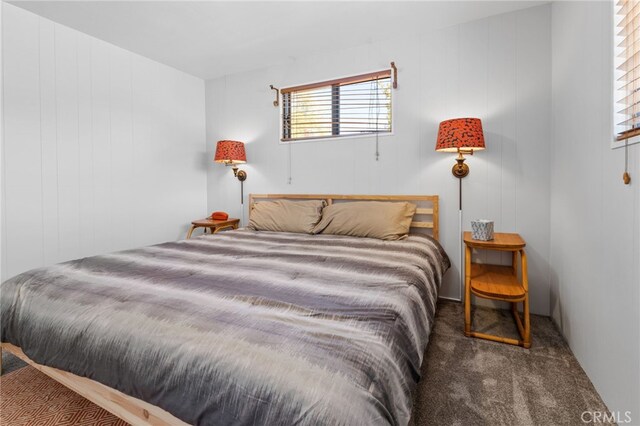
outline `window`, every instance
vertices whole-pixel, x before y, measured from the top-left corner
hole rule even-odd
[[[616,59],[615,87],[616,91],[615,136],[618,142],[640,135],[640,2],[636,0],[620,0],[616,6],[616,41],[615,45]]]
[[[282,141],[294,142],[299,140],[329,138],[360,135],[390,133],[392,129],[391,86],[391,69],[378,72],[312,84],[282,89]]]

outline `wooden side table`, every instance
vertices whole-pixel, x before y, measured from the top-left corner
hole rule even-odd
[[[464,232],[465,254],[465,336],[474,337],[530,348],[531,344],[530,333],[530,322],[527,265],[526,255],[524,249],[526,243],[518,234],[508,233],[496,233],[491,241],[472,240],[471,232]],[[503,337],[472,331],[471,326],[471,294],[483,298],[509,302],[520,335],[522,340]],[[473,248],[478,249],[512,252],[512,261],[510,266],[472,263],[472,252]],[[521,320],[517,306],[519,302],[523,302],[523,312],[524,320]],[[518,279],[518,252],[520,256],[521,279]]]
[[[187,234],[186,239],[190,239],[194,230],[201,227],[205,229],[205,234],[208,228],[212,234],[219,232],[220,230],[228,228],[237,229],[239,224],[239,219],[234,218],[230,218],[226,220],[213,220],[209,218],[197,220],[191,222],[191,226]]]

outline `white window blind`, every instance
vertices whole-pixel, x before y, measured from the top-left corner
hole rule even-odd
[[[617,22],[616,35],[616,101],[618,105],[616,117],[616,139],[620,141],[640,135],[640,0],[620,0],[616,6],[616,18]]]
[[[391,70],[384,70],[379,72],[282,89],[282,141],[293,141],[369,134],[390,133],[392,129],[391,87],[392,85]]]

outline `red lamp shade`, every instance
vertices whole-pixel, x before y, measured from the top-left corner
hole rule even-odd
[[[244,144],[243,142],[228,140],[217,141],[216,151],[215,154],[214,161],[219,163],[234,164],[246,163],[246,154]]]
[[[477,118],[457,118],[440,122],[438,136],[435,151],[448,152],[456,152],[459,150],[481,150],[485,148],[485,144],[481,120]]]

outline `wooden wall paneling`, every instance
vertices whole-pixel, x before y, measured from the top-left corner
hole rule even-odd
[[[198,204],[197,211],[198,217],[201,211],[205,216],[210,213],[206,208],[206,197],[202,199],[202,192],[206,190],[206,174],[208,169],[213,166],[212,162],[206,154],[206,128],[202,123],[206,122],[205,103],[205,88],[204,81],[196,81],[192,77],[173,70],[179,84],[177,89],[180,94],[179,98],[181,107],[177,109],[178,125],[182,136],[177,139],[182,142],[177,144],[177,148],[181,153],[182,163],[189,174],[183,174],[176,186],[175,194],[180,195],[181,208],[176,212],[176,219],[182,221],[182,226],[174,238],[183,238],[186,233],[190,221],[181,219],[186,217],[184,209],[188,206],[194,206],[193,200],[202,200]],[[189,185],[185,191],[185,179],[191,180],[199,177],[201,181],[200,185]],[[253,174],[253,169],[248,170]]]
[[[58,25],[54,27],[55,50],[56,116],[57,128],[58,192],[59,255],[61,259],[72,259],[80,256],[80,224],[79,208],[80,204],[79,191],[80,176],[79,171],[79,116],[78,93],[78,61],[77,32],[68,28]]]
[[[21,271],[38,266],[43,263],[42,229],[42,196],[41,155],[39,73],[39,34],[38,19],[35,15],[15,13],[13,9],[3,3],[3,78],[5,83],[3,92],[4,132],[4,170],[5,202],[2,208],[7,223],[4,235],[6,242],[6,263],[2,269],[5,278],[12,276]],[[11,66],[18,63],[25,66]]]
[[[176,181],[183,172],[179,167],[173,167],[160,172],[161,165],[176,155],[173,146],[180,144],[180,140],[173,135],[172,128],[175,118],[169,105],[174,101],[172,94],[172,86],[163,83],[165,80],[164,75],[160,75],[160,78],[156,82],[155,90],[159,96],[156,99],[156,106],[164,120],[160,123],[155,123],[156,133],[155,139],[156,143],[152,150],[158,150],[158,161],[153,165],[154,175],[156,179],[157,188],[165,188],[166,193],[158,193],[158,199],[157,208],[165,210],[165,214],[173,217],[178,206],[172,203],[172,199],[168,195],[174,193],[173,189]],[[162,230],[162,223],[158,223],[158,231],[165,239],[169,239],[169,231],[166,227]],[[172,239],[177,239],[174,235]]]
[[[132,180],[133,168],[132,114],[131,93],[131,55],[122,50],[109,48],[109,83],[111,158],[110,174],[111,178],[111,199],[115,208],[111,209],[112,236],[115,251],[131,247],[133,231],[132,214],[132,205],[134,201]]]
[[[55,30],[53,22],[39,19],[39,56],[40,122],[41,130],[40,134],[42,155],[42,165],[41,169],[42,177],[42,240],[44,255],[43,262],[47,264],[56,263],[61,259],[59,251],[59,217],[58,194],[58,132],[56,94],[56,61]]]
[[[460,77],[461,72],[460,68],[461,54],[461,49],[464,53],[464,48],[460,44],[461,35],[460,34],[460,25],[443,29],[445,47],[443,65],[446,71],[445,79],[439,83],[445,85],[447,96],[441,108],[442,119],[457,117],[460,113],[461,104],[460,100],[463,95],[461,92]]]
[[[606,16],[605,21],[583,38],[600,58],[596,59],[599,69],[579,77],[575,83],[582,84],[587,83],[592,90],[584,94],[582,110],[586,117],[595,117],[580,127],[589,133],[571,141],[571,151],[581,151],[577,160],[592,165],[580,183],[584,189],[580,191],[580,200],[571,206],[579,212],[579,206],[586,204],[589,211],[581,215],[580,221],[585,221],[574,229],[589,228],[589,232],[577,232],[584,235],[584,242],[579,249],[568,250],[567,263],[574,264],[576,255],[581,255],[582,269],[573,276],[565,278],[569,285],[576,286],[574,280],[581,274],[587,275],[596,285],[590,288],[588,293],[579,287],[575,288],[581,294],[570,303],[579,303],[583,312],[592,312],[591,317],[584,317],[584,328],[573,334],[581,337],[579,345],[597,359],[610,359],[617,367],[614,375],[606,377],[616,383],[621,383],[630,375],[640,378],[640,363],[636,363],[636,375],[625,358],[640,359],[640,315],[635,315],[635,321],[624,320],[624,314],[618,316],[617,311],[634,312],[638,298],[630,297],[629,291],[621,289],[618,285],[631,282],[636,294],[640,295],[637,283],[640,283],[640,274],[635,274],[635,280],[629,280],[633,273],[628,265],[640,265],[640,256],[633,252],[634,241],[640,234],[631,232],[634,221],[640,213],[633,205],[634,194],[630,192],[628,186],[620,184],[624,153],[623,148],[612,152],[607,145],[598,142],[611,138],[611,123],[603,117],[611,117],[610,97],[612,89],[606,83],[614,67],[614,56],[610,36],[614,31],[615,20],[609,18],[611,11],[610,5],[602,4],[593,8],[585,20],[585,25],[594,24]],[[628,324],[635,323],[638,337],[634,354],[630,353],[612,360],[604,342],[599,342],[594,351],[590,351],[589,323],[593,323],[595,328],[611,327],[612,331],[607,337],[610,342],[635,334]],[[635,391],[619,392],[627,398],[629,393],[636,393],[635,401],[640,409],[640,380],[636,380]],[[629,166],[639,163],[633,161],[633,153],[637,153],[639,146],[629,149]],[[616,326],[609,325],[613,315],[624,325]],[[615,283],[615,291],[598,283]],[[615,306],[616,313],[601,308],[604,303],[609,307]],[[582,143],[586,142],[594,147],[583,151]],[[583,63],[587,56],[580,55],[579,63]],[[598,199],[597,208],[593,208],[593,199]],[[625,300],[620,300],[618,294],[626,294]],[[573,131],[573,125],[567,125],[568,130]],[[606,241],[614,241],[614,244],[602,244]],[[567,229],[563,229],[560,235],[564,236]],[[591,200],[586,194],[595,196]],[[636,186],[635,197],[639,193]],[[563,185],[563,192],[568,187]]]
[[[572,76],[559,68],[553,71],[563,84],[557,84],[558,92],[554,93],[554,119],[554,184],[551,193],[561,195],[553,204],[561,207],[561,214],[554,217],[554,221],[563,225],[554,238],[562,246],[562,252],[554,251],[554,271],[560,274],[559,279],[562,285],[561,309],[563,317],[559,324],[578,359],[587,360],[587,366],[602,358],[606,346],[593,343],[591,337],[594,329],[599,330],[613,315],[623,317],[626,310],[623,304],[628,300],[616,302],[615,313],[605,308],[612,305],[607,300],[613,289],[601,283],[625,282],[613,278],[622,265],[617,262],[629,252],[618,248],[629,247],[618,235],[614,237],[618,228],[610,225],[630,222],[616,213],[606,221],[606,235],[614,238],[616,265],[611,265],[601,235],[603,211],[611,204],[604,200],[604,181],[610,185],[608,190],[615,193],[617,189],[624,189],[624,185],[617,185],[620,174],[616,173],[615,184],[611,184],[610,176],[603,176],[603,161],[608,150],[613,156],[621,151],[610,151],[608,143],[600,144],[602,120],[601,111],[596,105],[601,99],[602,82],[608,73],[600,74],[600,32],[591,30],[598,20],[595,6],[574,10],[576,22],[572,30],[581,35],[582,43],[593,48],[586,50],[567,50],[568,45],[575,44],[564,37],[555,48],[564,53],[562,58],[553,57],[560,63],[575,63],[588,67],[589,72],[572,72]],[[575,181],[570,169],[559,166],[569,154],[578,164],[589,164],[589,171],[582,176],[579,184]],[[629,211],[626,196],[613,195],[615,210],[621,213]],[[569,327],[569,320],[582,324],[591,324],[591,327]],[[570,102],[562,95],[574,97],[579,93],[580,103]],[[588,118],[580,125],[570,125],[578,116]],[[623,159],[620,155],[618,164],[622,167]],[[584,91],[583,87],[591,87],[592,90]],[[622,324],[615,328],[622,331]],[[605,279],[602,271],[607,271]]]
[[[154,214],[155,210],[161,208],[155,204],[155,197],[150,196],[149,191],[154,191],[155,186],[153,169],[156,163],[156,151],[154,147],[154,128],[152,111],[160,107],[154,103],[155,86],[157,78],[153,73],[147,59],[136,57],[132,61],[132,81],[133,89],[132,106],[133,122],[132,126],[135,142],[132,147],[134,166],[131,184],[135,187],[135,191],[138,195],[133,205],[133,240],[135,246],[144,246],[155,242],[152,236],[160,226],[155,224],[160,221]],[[149,229],[155,229],[154,233],[148,232]],[[147,191],[142,190],[147,187]]]
[[[381,59],[385,57],[393,58],[398,67],[398,73],[402,72],[402,77],[398,77],[398,89],[392,89],[393,113],[393,136],[380,138],[381,156],[384,155],[384,171],[377,176],[381,184],[371,189],[372,193],[376,193],[380,187],[387,193],[400,191],[410,194],[419,190],[421,170],[425,167],[425,163],[420,161],[420,145],[425,144],[430,145],[430,141],[420,139],[421,122],[423,115],[423,102],[419,95],[423,80],[420,50],[421,41],[419,36],[415,35],[406,39],[404,43],[399,44],[389,39],[373,44],[369,48],[369,58],[379,58],[381,67],[390,67]],[[385,186],[384,182],[389,174],[393,176],[392,186]],[[404,169],[402,173],[394,173],[400,163]],[[402,143],[398,141],[416,139],[416,143]],[[373,137],[370,146],[369,151],[373,152]],[[405,89],[401,91],[401,83]],[[369,157],[375,161],[371,153]],[[426,188],[427,193],[432,193]]]
[[[517,77],[516,73],[518,52],[517,47],[517,40],[515,36],[517,28],[517,20],[512,17],[502,15],[493,19],[498,21],[492,29],[501,28],[500,39],[500,45],[503,53],[495,66],[500,67],[501,73],[491,74],[496,76],[501,89],[502,97],[502,104],[496,112],[501,118],[501,156],[499,165],[501,185],[501,198],[500,213],[501,231],[516,231],[516,209],[507,206],[515,206],[517,198],[517,176],[519,165],[517,146],[518,134],[517,111],[518,107],[517,88]],[[505,264],[511,260],[505,253],[503,260]]]
[[[10,4],[2,3],[3,65],[4,74],[2,216],[2,279],[35,267],[136,246],[138,242],[149,244],[183,238],[188,222],[204,214],[206,202],[206,165],[195,163],[205,148],[204,81],[53,22]],[[133,85],[134,61],[145,64],[137,74],[138,93]],[[136,151],[136,128],[144,135],[143,149]],[[143,121],[136,125],[137,116]]]
[[[77,38],[78,76],[78,144],[79,178],[79,216],[80,250],[82,255],[95,254],[95,241],[94,228],[96,224],[94,220],[94,182],[93,169],[92,90],[92,47],[91,38],[79,33]]]
[[[171,70],[177,83],[173,89],[173,96],[183,107],[175,110],[173,114],[175,118],[172,146],[176,155],[176,177],[172,182],[174,189],[172,193],[179,204],[173,214],[177,221],[181,221],[182,225],[179,230],[171,230],[170,239],[183,239],[188,229],[189,219],[184,220],[184,206],[189,204],[193,198],[201,197],[202,186],[190,186],[185,190],[184,177],[197,171],[205,175],[207,168],[213,166],[213,162],[202,162],[205,146],[201,141],[205,139],[205,132],[203,127],[196,131],[196,127],[188,124],[195,120],[203,123],[205,119],[202,109],[204,105],[204,83],[196,86],[183,80],[183,75]],[[205,209],[206,200],[202,200],[203,204],[197,216],[208,214]],[[188,102],[189,99],[199,99],[198,109],[188,106],[196,104]],[[187,175],[182,170],[190,171]]]
[[[486,200],[487,208],[486,217],[493,219],[496,232],[504,230],[503,211],[504,188],[503,184],[502,161],[505,149],[504,132],[506,119],[504,114],[506,110],[510,109],[507,88],[504,82],[509,80],[514,68],[509,66],[512,60],[513,52],[510,48],[510,44],[503,41],[513,35],[503,14],[489,19],[487,31],[488,44],[493,47],[487,52],[487,74],[494,77],[487,80],[487,108],[484,129],[489,148],[480,154],[488,164],[487,185],[489,189]],[[510,255],[501,252],[489,251],[487,257],[487,261],[492,264],[508,264],[512,261]]]
[[[160,114],[164,119],[162,123],[157,123],[153,116],[149,117],[150,135],[146,149],[151,161],[145,163],[148,174],[152,177],[151,188],[153,195],[152,208],[149,225],[154,230],[153,234],[167,238],[168,231],[161,217],[154,214],[155,211],[164,211],[167,215],[167,205],[171,201],[161,192],[163,188],[167,188],[172,178],[168,170],[162,170],[166,159],[172,156],[170,148],[172,142],[179,143],[179,141],[172,141],[169,132],[170,125],[169,121],[171,112],[167,107],[167,102],[171,102],[163,76],[158,74],[149,79],[150,86],[147,88],[153,92],[148,100],[147,108]]]
[[[6,273],[6,256],[7,250],[6,237],[6,216],[1,206],[6,205],[5,180],[5,166],[5,151],[4,142],[0,145],[0,229],[0,280],[4,280]],[[2,100],[4,96],[3,91],[3,85],[0,83],[0,137],[4,140],[4,109]],[[2,49],[4,37],[4,27],[0,27],[0,49]],[[4,69],[3,58],[4,53],[0,51],[0,71]],[[0,23],[2,22],[3,16],[3,3],[0,3]]]
[[[614,22],[612,3],[607,2],[558,2],[552,4],[551,36],[552,116],[550,200],[551,204],[550,260],[551,280],[550,303],[552,316],[576,356],[611,412],[631,411],[632,423],[639,421],[640,405],[640,312],[637,308],[640,301],[640,233],[638,226],[640,215],[640,187],[637,180],[628,185],[623,184],[624,149],[610,149],[612,135],[612,102],[613,44],[611,40]],[[638,145],[629,147],[630,173],[638,173],[640,151]],[[567,163],[568,157],[584,171],[578,177]],[[611,351],[615,346],[623,349]]]
[[[520,233],[527,242],[529,266],[530,288],[530,299],[532,304],[547,307],[537,312],[545,315],[549,313],[549,284],[550,210],[549,206],[550,182],[550,150],[551,128],[548,108],[551,103],[551,59],[549,54],[550,38],[550,7],[517,12],[517,51],[528,53],[517,57],[517,95],[518,155],[517,196],[515,208],[517,221],[516,232]]]
[[[112,218],[112,209],[116,208],[112,201],[112,177],[111,173],[112,167],[110,95],[110,61],[109,48],[106,43],[92,39],[91,44],[91,67],[92,73],[91,86],[92,152],[93,184],[93,219],[95,224],[93,228],[95,252],[102,253],[114,250],[112,229],[113,225]]]

